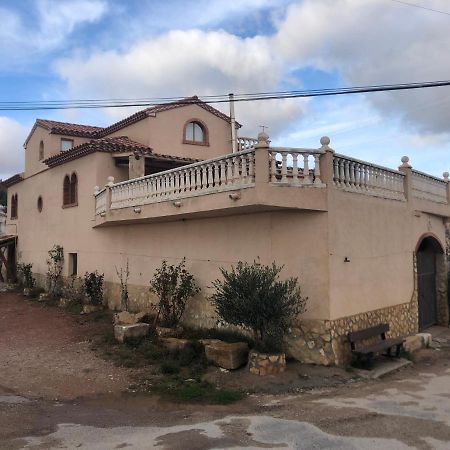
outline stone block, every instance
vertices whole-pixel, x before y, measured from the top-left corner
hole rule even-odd
[[[58,305],[59,307],[64,308],[68,307],[73,301],[73,300],[65,298],[60,298]]]
[[[430,346],[432,342],[432,337],[431,333],[418,333],[417,336],[419,336],[422,338],[424,347],[426,348],[430,347]]]
[[[183,331],[184,330],[180,327],[175,328],[161,327],[156,327],[156,333],[160,338],[167,337],[176,337],[180,336]]]
[[[139,324],[121,325],[114,325],[114,332],[116,340],[122,343],[129,338],[135,338],[144,337],[148,334],[150,326],[144,323],[137,323]]]
[[[276,354],[270,354],[260,353],[255,351],[251,351],[248,358],[248,369],[252,374],[256,374],[261,376],[270,375],[274,375],[279,374],[285,371],[286,365],[286,358],[284,353]]]
[[[229,370],[233,370],[239,368],[247,363],[248,353],[249,351],[248,344],[243,342],[231,343],[227,343],[220,341],[218,342],[205,345],[205,352],[207,360],[215,365]]]
[[[50,300],[50,295],[47,293],[41,293],[38,298],[39,303],[40,302],[44,302]]]
[[[159,342],[161,345],[169,350],[181,350],[187,347],[189,343],[190,342],[186,339],[182,339],[171,337],[166,337],[162,338],[159,338]]]
[[[104,308],[100,305],[83,305],[83,307],[81,313],[82,314],[89,314],[100,311]]]
[[[424,348],[424,342],[421,336],[415,335],[413,336],[409,336],[405,338],[405,341],[403,346],[405,351],[412,353],[423,348]]]

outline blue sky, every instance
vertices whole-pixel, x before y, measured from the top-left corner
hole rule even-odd
[[[438,80],[450,78],[449,33],[450,17],[384,0],[251,0],[236,2],[217,0],[116,1],[112,0],[3,0],[0,4],[2,23],[0,30],[0,101],[13,101],[91,98],[127,98],[237,93]],[[238,120],[245,125],[241,134],[253,136],[265,125],[274,145],[318,147],[321,135],[329,135],[334,149],[338,152],[392,167],[398,166],[402,155],[409,154],[413,167],[439,176],[450,167],[449,145],[450,88],[438,88],[420,92],[405,92],[277,101],[236,105]],[[37,116],[103,126],[123,117],[133,110],[89,110],[12,112],[0,111],[0,179],[23,170],[23,142]],[[411,0],[411,2],[450,11],[447,0]]]

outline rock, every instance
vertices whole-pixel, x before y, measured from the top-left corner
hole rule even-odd
[[[417,336],[419,336],[422,338],[424,347],[428,348],[431,344],[432,340],[432,335],[429,333],[418,333]]]
[[[405,341],[403,345],[405,351],[409,353],[412,353],[423,348],[424,348],[424,342],[421,336],[415,335],[411,336],[405,337]]]
[[[62,308],[66,308],[67,307],[72,303],[73,303],[73,300],[71,299],[64,298],[60,298],[58,306]]]
[[[171,337],[164,337],[166,338],[161,338],[159,339],[159,343],[164,347],[170,350],[181,350],[188,346],[189,342],[187,339],[182,339]]]
[[[137,323],[135,315],[127,311],[123,311],[113,315],[115,316],[113,318],[113,323],[116,325],[130,325],[135,324]]]
[[[29,288],[24,288],[23,291],[23,295],[27,297],[31,296],[31,289]]]
[[[261,376],[270,375],[275,375],[284,372],[286,367],[286,358],[284,353],[276,354],[270,354],[260,353],[253,350],[249,353],[248,362],[248,369],[251,373],[256,374]]]
[[[200,339],[199,341],[203,346],[212,345],[210,344],[215,344],[224,342],[218,339]]]
[[[144,337],[148,334],[150,326],[144,323],[137,323],[139,324],[119,325],[114,325],[114,332],[116,340],[122,343],[129,338],[135,338]]]
[[[82,310],[80,314],[89,314],[100,311],[104,308],[100,305],[83,305],[83,306]]]
[[[160,337],[176,337],[180,336],[183,331],[184,330],[180,327],[174,328],[160,327],[156,327],[156,334]]]
[[[50,295],[47,293],[41,293],[38,298],[38,301],[41,302],[48,301],[50,299]]]
[[[243,342],[231,343],[226,343],[221,341],[216,343],[211,343],[205,346],[205,352],[207,360],[217,366],[230,370],[236,369],[246,364],[249,350],[247,343]]]

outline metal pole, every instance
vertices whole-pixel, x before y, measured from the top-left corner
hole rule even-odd
[[[231,93],[229,94],[230,112],[231,136],[232,149],[232,153],[236,153],[237,151],[237,143],[236,128],[236,124],[234,106],[234,95],[235,94]]]

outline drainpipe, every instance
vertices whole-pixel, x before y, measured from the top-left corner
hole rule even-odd
[[[236,128],[236,124],[234,106],[234,95],[235,94],[231,93],[229,94],[230,112],[231,133],[232,153],[236,153],[237,151],[237,143]]]

